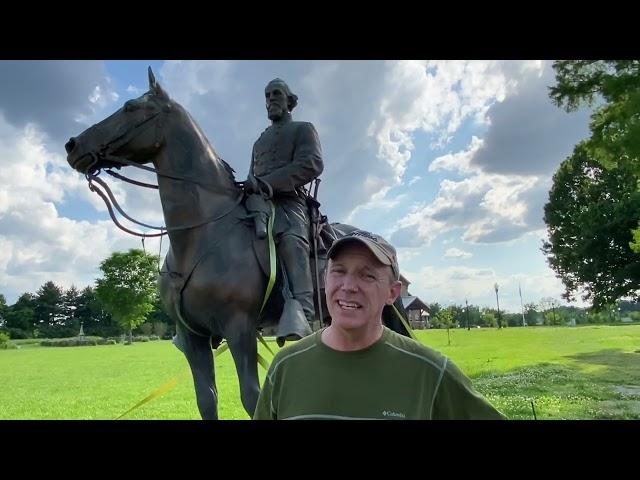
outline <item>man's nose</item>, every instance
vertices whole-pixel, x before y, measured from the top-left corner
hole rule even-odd
[[[345,275],[343,278],[342,286],[341,286],[343,290],[353,292],[357,291],[358,287],[354,277],[351,275]]]

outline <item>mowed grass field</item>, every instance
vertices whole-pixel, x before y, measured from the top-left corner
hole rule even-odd
[[[532,402],[538,419],[640,419],[640,325],[625,326],[541,327],[494,329],[451,330],[451,346],[445,330],[416,331],[419,340],[450,357],[472,380],[477,389],[510,419],[533,419]],[[126,415],[124,419],[199,419],[191,377],[184,357],[168,340],[128,345],[56,348],[25,345],[17,350],[0,350],[0,419],[114,419],[169,381],[177,380],[175,387]],[[229,351],[216,358],[216,378],[219,396],[219,415],[221,419],[249,419],[240,402],[238,381]],[[270,361],[271,355],[260,345],[260,353]],[[259,366],[261,383],[266,372]],[[270,342],[271,349],[277,350],[276,342]]]

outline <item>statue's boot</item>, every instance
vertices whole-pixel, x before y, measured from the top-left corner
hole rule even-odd
[[[294,235],[286,235],[280,240],[278,251],[282,263],[285,270],[289,289],[292,298],[285,296],[285,303],[276,334],[276,340],[279,346],[283,345],[286,340],[298,340],[312,333],[311,325],[315,318],[315,312],[313,300],[313,286],[309,262],[309,248],[306,240]]]

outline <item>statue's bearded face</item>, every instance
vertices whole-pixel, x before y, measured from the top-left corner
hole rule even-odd
[[[282,118],[288,111],[288,98],[283,88],[276,83],[268,86],[265,90],[265,94],[266,106],[268,114],[268,118],[273,121],[276,121]]]

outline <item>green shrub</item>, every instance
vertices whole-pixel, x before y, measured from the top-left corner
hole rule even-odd
[[[162,338],[166,335],[167,335],[168,326],[166,323],[162,322],[155,322],[157,323],[153,323],[153,330],[155,335]]]
[[[29,332],[26,331],[22,329],[18,328],[7,327],[6,330],[12,340],[15,339],[26,339],[30,337]]]
[[[10,339],[8,335],[2,332],[0,332],[0,349],[16,349],[17,347],[14,343],[10,341]]]
[[[143,335],[144,336],[148,336],[152,333],[153,329],[152,325],[150,323],[146,322],[141,325],[140,324],[139,330]]]
[[[12,342],[19,346],[26,345],[36,344],[40,344],[43,340],[47,340],[48,339],[38,338],[29,338],[27,339],[12,339]]]
[[[98,342],[103,339],[100,337],[73,337],[71,338],[47,339],[42,341],[41,344],[42,346],[51,347],[61,347],[84,346],[95,346],[99,344]]]

